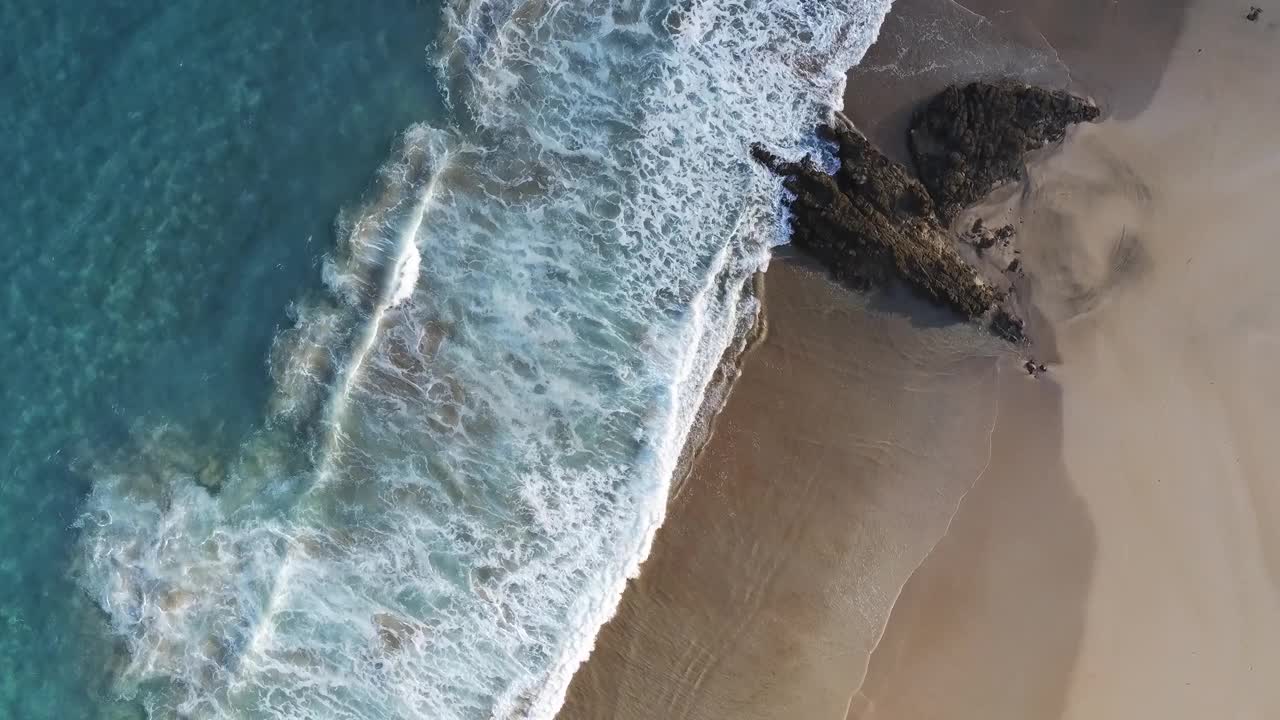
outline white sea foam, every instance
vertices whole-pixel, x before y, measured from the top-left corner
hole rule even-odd
[[[662,521],[668,484],[716,364],[755,306],[743,289],[778,237],[780,184],[749,161],[748,144],[760,140],[791,157],[811,149],[812,126],[838,101],[844,70],[865,52],[889,4],[882,0],[620,3],[611,8],[563,2],[476,1],[451,5],[439,65],[467,130],[410,129],[382,172],[371,202],[341,221],[341,243],[324,271],[330,296],[302,301],[272,354],[275,419],[250,443],[214,497],[175,467],[104,466],[84,517],[85,582],[131,651],[119,687],[142,694],[157,718],[550,718]]]

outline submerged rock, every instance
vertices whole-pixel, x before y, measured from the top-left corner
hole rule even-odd
[[[1014,343],[1024,340],[1024,324],[1008,292],[996,285],[1007,279],[985,278],[958,250],[965,243],[979,253],[999,243],[1007,248],[1014,233],[1012,226],[990,230],[978,222],[960,239],[947,227],[959,212],[981,199],[998,184],[1020,176],[1024,153],[1062,138],[1068,124],[1097,118],[1097,107],[1067,94],[1011,84],[977,83],[945,90],[918,112],[913,122],[911,144],[921,181],[884,155],[839,114],[832,126],[819,127],[819,133],[836,145],[840,166],[831,176],[808,158],[796,163],[782,160],[757,143],[751,150],[756,160],[785,178],[785,186],[795,196],[791,204],[792,244],[823,263],[837,279],[864,290],[897,279],[927,298],[971,319],[984,319],[993,333]],[[1016,275],[1021,264],[1017,260],[1000,268]]]
[[[915,113],[909,131],[909,144],[918,175],[933,199],[944,222],[949,223],[964,209],[980,201],[999,185],[1021,177],[1024,157],[1027,153],[1063,139],[1067,126],[1097,119],[1100,110],[1088,101],[1063,92],[1008,82],[994,83],[977,82],[962,86],[951,86],[939,93]]]

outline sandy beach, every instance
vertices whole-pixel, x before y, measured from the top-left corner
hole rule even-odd
[[[847,707],[852,669],[860,673],[899,589],[943,533],[958,503],[987,465],[995,407],[997,343],[971,327],[946,324],[937,312],[909,299],[878,299],[879,307],[833,283],[802,260],[774,259],[765,288],[767,335],[748,356],[709,442],[676,496],[648,561],[600,638],[592,658],[577,674],[563,718],[709,718],[839,717]]]
[[[850,76],[845,112],[893,157],[905,156],[902,130],[915,103],[953,81],[1011,75],[1088,94],[1104,109],[1104,118],[1034,159],[1025,184],[1007,188],[975,214],[1016,224],[1027,275],[1017,288],[1036,309],[1031,332],[1051,372],[1035,380],[1020,369],[1017,353],[912,302],[853,294],[793,259],[774,260],[764,280],[768,336],[748,355],[710,440],[672,504],[651,556],[575,681],[561,718],[854,718],[858,720],[1280,717],[1280,692],[1270,680],[1280,663],[1280,449],[1267,440],[1280,420],[1280,383],[1268,366],[1280,343],[1280,293],[1271,279],[1280,171],[1275,142],[1280,105],[1273,78],[1280,69],[1280,3],[1264,0],[1258,22],[1244,19],[1249,8],[1212,2],[1045,2],[899,0],[867,58]]]
[[[1268,366],[1280,336],[1280,303],[1268,269],[1280,255],[1271,239],[1279,213],[1269,200],[1280,186],[1280,163],[1274,153],[1278,97],[1260,90],[1280,65],[1280,43],[1274,23],[1280,8],[1265,7],[1260,23],[1213,2],[1192,4],[1159,86],[1143,110],[1080,130],[1062,151],[1033,166],[1028,184],[1008,205],[1022,219],[1031,289],[1056,340],[1062,419],[1061,465],[1093,531],[1091,545],[1077,546],[1063,517],[1080,511],[1045,504],[1055,473],[1008,471],[1046,467],[1047,448],[1020,438],[1003,456],[999,424],[992,470],[964,502],[951,531],[903,591],[850,718],[1210,717],[1259,718],[1280,716],[1280,696],[1270,679],[1279,661],[1280,495],[1273,484],[1279,455],[1268,438],[1278,419],[1280,385]],[[1034,418],[1052,417],[1046,406],[1023,407]]]

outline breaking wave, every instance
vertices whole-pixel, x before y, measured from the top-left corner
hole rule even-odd
[[[148,435],[153,446],[101,464],[82,520],[83,582],[129,650],[116,684],[159,718],[550,718],[661,524],[670,479],[719,358],[757,310],[746,286],[781,236],[780,184],[750,162],[748,143],[762,140],[792,156],[811,150],[811,127],[838,102],[845,69],[862,57],[889,6],[887,0],[620,2],[609,8],[559,0],[477,0],[450,5],[436,60],[458,119],[451,128],[407,129],[362,206],[338,218],[339,245],[325,264],[325,293],[296,303],[293,325],[277,338],[270,362],[276,389],[266,423],[225,469],[192,474],[189,463],[163,463],[166,452],[190,455],[167,432]]]

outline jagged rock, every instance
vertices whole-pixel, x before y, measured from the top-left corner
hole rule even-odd
[[[978,218],[968,232],[962,234],[962,239],[972,245],[981,256],[983,251],[990,249],[998,243],[1004,247],[1008,247],[1011,239],[1015,233],[1014,227],[1010,224],[993,230],[987,227],[982,219]]]
[[[1014,343],[1020,342],[1025,339],[1025,322],[1006,308],[1002,307],[995,310],[989,325],[991,331],[997,336]]]
[[[1096,119],[1100,112],[1095,105],[1067,93],[1007,82],[993,83],[977,82],[966,85],[948,87],[915,112],[909,131],[909,144],[918,175],[932,198],[944,223],[949,223],[964,209],[983,199],[999,184],[1021,177],[1025,153],[1062,140],[1069,125]]]
[[[818,133],[835,144],[840,167],[830,176],[808,158],[798,162],[783,161],[758,144],[751,147],[754,158],[785,178],[785,186],[795,196],[791,204],[792,244],[823,263],[839,279],[858,288],[869,288],[897,278],[926,297],[970,319],[986,318],[991,332],[1014,343],[1025,340],[1025,323],[1019,316],[1012,293],[999,289],[964,259],[948,227],[959,212],[982,199],[999,183],[1021,176],[1023,154],[1064,137],[1066,125],[1097,118],[1097,107],[1065,93],[1008,83],[976,83],[943,91],[916,114],[911,131],[912,152],[922,180],[913,178],[906,168],[886,158],[840,114],[832,127],[820,127]],[[1007,248],[1015,231],[1011,224],[992,231],[979,219],[961,239],[980,253],[1000,243]],[[1020,274],[1020,259],[990,271]]]
[[[828,175],[808,159],[797,163],[784,162],[756,144],[752,154],[767,167],[786,177],[785,186],[796,196],[792,204],[792,244],[820,260],[837,278],[860,288],[878,285],[895,276],[919,292],[971,319],[988,313],[996,301],[996,290],[962,259],[940,221],[926,189],[901,166],[887,159],[850,125],[841,122],[834,127],[821,127],[820,132],[837,144],[841,166],[835,175]]]

